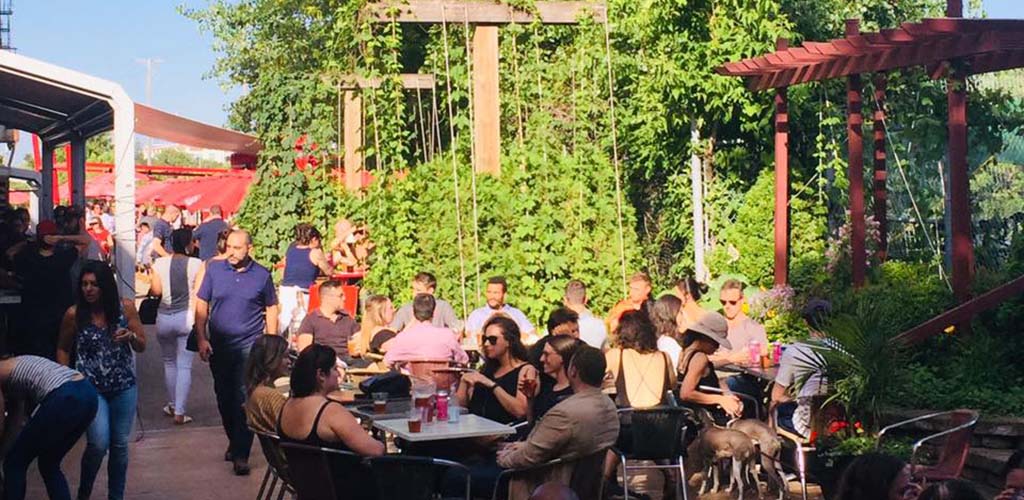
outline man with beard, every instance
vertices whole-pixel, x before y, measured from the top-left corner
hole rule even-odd
[[[501,314],[513,319],[519,327],[524,343],[533,343],[525,341],[533,337],[535,329],[523,312],[505,302],[507,291],[507,283],[504,277],[493,277],[488,279],[485,291],[486,305],[471,312],[466,322],[466,334],[477,337],[481,336],[483,326],[492,315]]]
[[[228,236],[226,248],[227,258],[222,261],[210,261],[198,293],[195,320],[198,350],[201,359],[210,363],[218,407],[230,444],[224,459],[232,462],[235,475],[246,475],[250,472],[248,461],[253,435],[248,429],[243,407],[246,397],[244,370],[251,346],[260,335],[277,332],[278,310],[276,293],[270,270],[252,260],[250,254],[252,247],[251,235],[244,231],[233,231]]]

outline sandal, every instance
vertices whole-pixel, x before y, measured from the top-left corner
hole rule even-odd
[[[173,417],[175,416],[173,403],[169,402],[162,408],[163,415],[164,414],[169,417]]]
[[[183,425],[194,422],[193,418],[187,415],[183,415],[181,420],[179,421],[177,417],[178,416],[176,416],[174,421],[175,425]]]

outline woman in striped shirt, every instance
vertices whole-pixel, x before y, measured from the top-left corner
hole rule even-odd
[[[89,426],[97,411],[98,399],[96,390],[80,373],[42,357],[27,355],[0,360],[0,427],[4,428],[0,442],[8,442],[11,436],[18,435],[3,461],[3,469],[7,499],[24,499],[26,489],[26,472],[31,462],[38,458],[38,467],[50,498],[71,500],[70,491],[60,467],[63,458]],[[38,403],[37,409],[26,422],[26,410]]]

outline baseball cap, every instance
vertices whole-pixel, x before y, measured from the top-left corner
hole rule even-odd
[[[38,223],[36,229],[36,235],[41,238],[45,236],[54,235],[58,234],[58,228],[55,222],[51,220],[45,220]]]

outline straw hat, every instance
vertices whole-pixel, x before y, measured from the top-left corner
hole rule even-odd
[[[725,317],[718,313],[709,311],[702,315],[698,321],[692,324],[687,326],[687,330],[701,334],[718,343],[722,347],[728,349],[732,349],[732,345],[727,338],[728,325]]]

